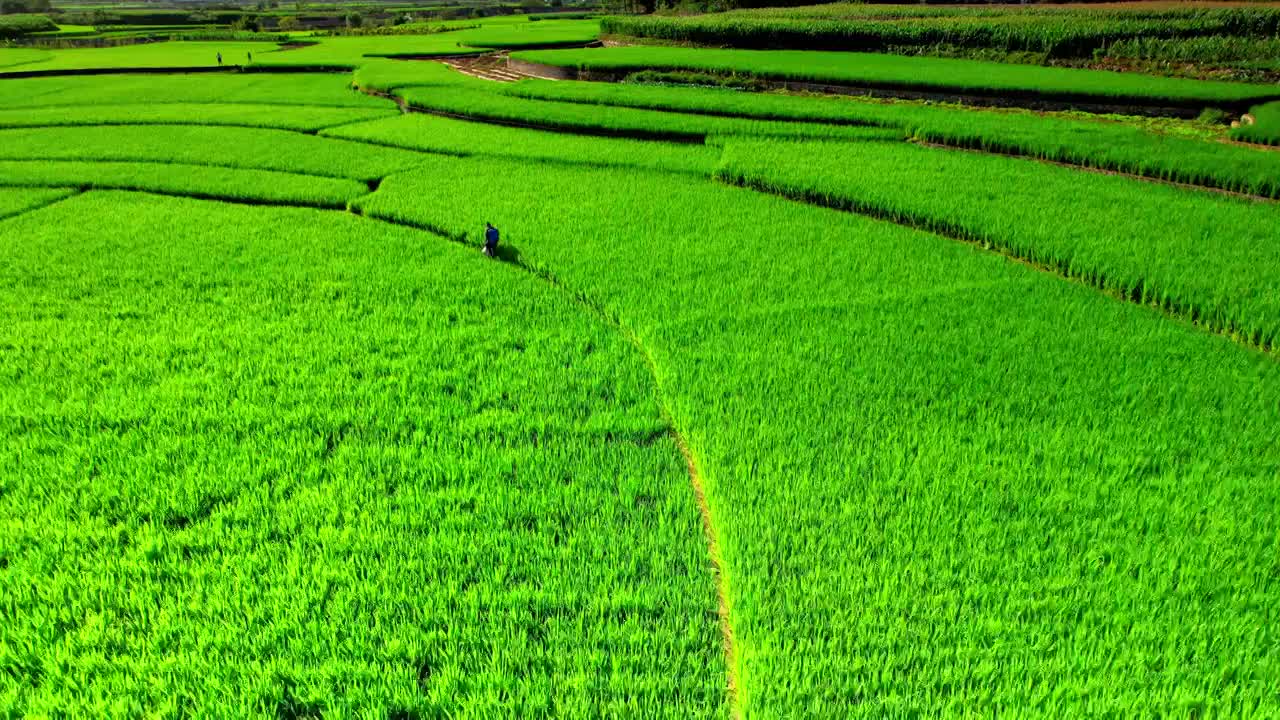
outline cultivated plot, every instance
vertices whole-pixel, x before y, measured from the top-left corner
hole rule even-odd
[[[571,298],[532,277],[434,236],[343,214],[94,192],[0,223],[0,345],[0,574],[0,640],[7,672],[0,673],[0,708],[13,714],[126,715],[187,712],[224,716],[314,713],[479,717],[507,714],[559,716],[723,717],[725,674],[707,548],[685,465],[662,419],[651,374],[628,340]]]

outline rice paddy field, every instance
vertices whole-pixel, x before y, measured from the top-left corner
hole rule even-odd
[[[489,49],[562,42],[595,21],[553,20],[424,35],[332,37],[302,49],[247,48],[230,42],[178,42],[84,50],[0,48],[0,717],[653,718],[1280,717],[1280,157],[1272,146],[1274,86],[1045,68],[875,55],[677,48],[542,49],[524,56],[550,66],[734,74],[743,57],[758,71],[874,75],[888,86],[1031,95],[1089,92],[1134,105],[1132,114],[636,82],[494,77],[495,59],[406,60],[486,32]],[[1148,115],[1165,100],[1213,110],[1256,107],[1251,125]],[[496,258],[479,252],[488,222],[502,231]]]

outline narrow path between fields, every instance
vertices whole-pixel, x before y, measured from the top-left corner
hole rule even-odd
[[[640,355],[653,380],[657,404],[668,433],[677,446],[686,465],[708,548],[727,672],[725,692],[731,717],[738,720],[742,717],[738,701],[739,679],[734,660],[734,637],[730,616],[731,606],[714,513],[709,502],[696,457],[672,414],[660,372],[652,354],[633,329],[623,323],[605,307],[584,293],[574,290],[551,271],[518,257],[494,260],[513,266],[552,287],[620,333]],[[364,214],[349,202],[346,212],[368,220],[427,233],[480,252],[480,246],[469,241],[466,236],[450,232],[439,227]],[[253,206],[291,207],[336,212],[342,211],[299,203],[265,200],[218,198],[167,191],[139,190],[123,190],[140,194],[167,197],[182,197]],[[55,200],[0,218],[6,220],[39,210],[80,194],[86,189],[81,188]],[[375,193],[382,180],[370,182],[373,188],[369,194]]]

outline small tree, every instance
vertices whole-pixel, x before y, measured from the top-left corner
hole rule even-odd
[[[348,28],[360,28],[363,24],[363,18],[361,14],[357,12],[350,12],[345,17],[345,23]]]
[[[239,32],[258,32],[261,28],[260,20],[256,15],[244,14],[231,25],[231,30]]]
[[[284,16],[279,19],[278,24],[278,30],[285,32],[289,32],[299,30],[301,27],[301,23],[298,17],[294,16]]]

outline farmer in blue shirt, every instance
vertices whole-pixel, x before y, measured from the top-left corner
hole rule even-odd
[[[486,223],[485,238],[484,246],[483,250],[486,255],[494,258],[499,241],[499,230],[490,223]]]

